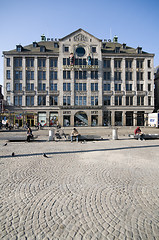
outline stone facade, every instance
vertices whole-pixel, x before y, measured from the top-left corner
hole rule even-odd
[[[15,50],[4,52],[4,97],[10,105],[14,106],[15,117],[14,118],[14,123],[18,122],[20,126],[27,122],[31,125],[35,125],[39,123],[49,126],[56,125],[57,121],[63,126],[124,126],[147,125],[147,115],[153,111],[154,107],[154,92],[153,88],[154,84],[153,63],[154,54],[150,54],[142,51],[140,47],[135,49],[119,43],[116,35],[113,40],[100,40],[82,29],[77,30],[61,39],[47,39],[43,36],[41,41],[24,47],[17,45]]]

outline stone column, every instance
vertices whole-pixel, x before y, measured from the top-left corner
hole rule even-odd
[[[47,57],[46,60],[46,89],[47,93],[46,98],[46,106],[49,106],[50,105],[49,100],[49,76],[50,78],[49,74],[50,76],[49,71],[49,57]]]
[[[136,58],[134,58],[132,64],[133,71],[132,74],[133,84],[133,88],[136,94],[135,95],[133,98],[133,105],[137,106],[137,85],[136,70]]]

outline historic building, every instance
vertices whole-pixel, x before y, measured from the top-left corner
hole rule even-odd
[[[43,35],[40,42],[34,42],[27,46],[17,45],[15,50],[3,52],[4,56],[4,97],[14,110],[14,123],[22,125],[27,122],[31,125],[35,125],[39,123],[49,126],[56,125],[57,120],[63,126],[108,126],[113,125],[120,126],[147,125],[147,115],[153,111],[154,107],[154,83],[153,64],[154,54],[144,52],[141,47],[133,48],[129,47],[124,43],[122,44],[118,43],[118,39],[116,35],[113,40],[100,40],[82,29],[78,30],[60,39],[48,39]]]

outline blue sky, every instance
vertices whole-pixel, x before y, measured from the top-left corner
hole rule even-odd
[[[6,1],[0,0],[0,82],[3,86],[3,61],[2,52],[14,49],[18,43],[24,46],[30,44],[34,41],[40,41],[40,37],[43,33],[48,37],[57,38],[61,38],[78,29],[81,28],[100,39],[106,39],[110,38],[110,32],[112,38],[116,34],[120,43],[125,43],[129,46],[134,48],[141,46],[144,51],[155,54],[154,63],[155,68],[159,63],[159,31],[158,27],[159,19],[159,0],[135,0],[131,1],[127,0],[113,0],[115,1],[101,0],[96,1],[90,0],[70,1],[61,0],[57,1],[53,0],[44,0],[46,1],[38,0],[8,0]]]

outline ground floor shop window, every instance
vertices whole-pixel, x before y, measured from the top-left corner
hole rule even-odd
[[[50,115],[49,122],[50,126],[57,126],[58,120],[58,112],[51,112]]]
[[[65,127],[70,126],[70,116],[63,116],[63,126]]]
[[[128,111],[127,113],[126,111],[126,126],[133,126],[133,112],[132,111]]]
[[[103,125],[106,126],[111,126],[111,111],[104,111],[103,116]]]
[[[38,113],[38,121],[39,125],[44,126],[46,126],[46,113],[42,112],[44,113]]]
[[[74,117],[74,125],[77,126],[88,126],[88,118],[86,113],[81,111],[82,112],[77,112]]]
[[[137,125],[140,126],[144,126],[144,111],[141,111],[137,112]]]
[[[98,124],[98,116],[96,115],[92,115],[91,118],[91,126],[97,126]]]
[[[115,114],[115,126],[122,126],[122,111],[116,111]]]

